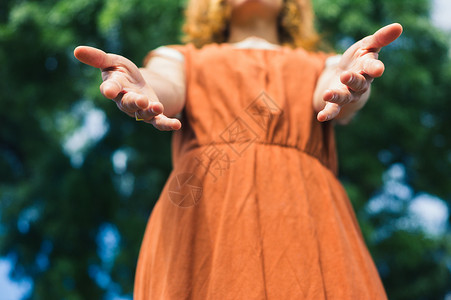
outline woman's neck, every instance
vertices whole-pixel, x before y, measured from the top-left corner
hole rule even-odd
[[[257,37],[265,40],[272,44],[280,44],[278,36],[276,19],[273,22],[259,18],[253,18],[251,19],[247,19],[246,22],[231,22],[229,30],[229,34],[228,43],[236,43],[250,37]]]

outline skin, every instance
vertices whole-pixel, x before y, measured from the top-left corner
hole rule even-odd
[[[249,37],[259,37],[273,44],[279,44],[277,28],[277,18],[281,9],[283,4],[283,0],[229,0],[229,4],[232,10],[231,13],[231,17],[228,43],[234,43],[239,42]]]
[[[84,63],[101,70],[103,82],[100,87],[101,93],[107,98],[115,101],[119,109],[133,118],[137,117],[161,130],[177,130],[181,128],[181,124],[179,120],[173,117],[182,111],[185,103],[185,77],[183,63],[162,57],[155,57],[143,68],[139,68],[129,60],[121,56],[113,54],[108,54],[98,49],[84,46],[75,48],[74,54],[77,59]],[[402,26],[395,23],[382,28],[372,35],[368,36],[351,46],[342,56],[338,64],[325,68],[318,81],[313,100],[313,106],[317,115],[318,121],[322,122],[334,119],[341,123],[347,123],[365,104],[369,98],[371,84],[375,78],[382,76],[385,66],[378,58],[378,54],[382,47],[386,46],[398,38],[402,32]],[[228,42],[233,43],[252,37],[263,39],[273,44],[279,44],[277,33],[277,16],[283,4],[282,0],[228,0],[232,10],[230,26],[230,34]]]
[[[181,122],[175,118],[170,118],[167,116],[173,116],[182,110],[185,102],[184,90],[184,73],[182,64],[167,59],[159,58],[154,60],[144,68],[139,68],[129,60],[124,57],[113,54],[108,54],[99,49],[83,46],[75,48],[74,54],[77,59],[86,64],[101,70],[103,82],[100,87],[101,93],[107,98],[115,101],[119,109],[133,118],[137,117],[152,125],[160,130],[177,130],[181,128]]]
[[[402,25],[395,23],[382,28],[372,35],[366,37],[356,43],[346,50],[342,56],[340,61],[337,65],[325,69],[319,80],[315,91],[314,100],[314,109],[318,112],[317,119],[322,122],[327,120],[336,119],[342,123],[346,123],[350,121],[357,111],[359,111],[366,103],[370,94],[370,86],[374,79],[382,76],[385,69],[384,65],[378,58],[378,54],[382,47],[386,46],[398,38],[402,32]]]

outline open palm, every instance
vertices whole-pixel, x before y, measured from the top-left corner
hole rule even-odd
[[[323,95],[323,100],[327,102],[323,110],[318,113],[318,121],[323,121],[335,118],[344,106],[351,103],[355,103],[361,100],[362,96],[367,93],[374,78],[382,76],[385,68],[383,63],[378,58],[378,54],[382,47],[386,46],[396,40],[402,34],[402,26],[396,23],[384,27],[380,29],[372,35],[368,36],[357,42],[347,49],[342,56],[337,69],[338,74],[337,79]]]
[[[106,98],[114,100],[117,104],[118,108],[130,116],[154,125],[158,130],[178,130],[181,126],[180,120],[166,117],[163,113],[164,107],[151,87],[143,77],[138,67],[132,62],[126,58],[115,54],[108,54],[98,49],[84,46],[79,46],[74,51],[75,57],[82,62],[93,67],[101,69],[103,82],[100,87],[101,92]]]

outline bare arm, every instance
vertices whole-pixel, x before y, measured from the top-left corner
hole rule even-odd
[[[385,66],[378,58],[378,54],[381,48],[389,44],[398,38],[402,32],[402,27],[398,24],[391,24],[380,29],[374,34],[359,41],[346,50],[338,63],[326,67],[318,82],[315,92],[313,102],[314,109],[318,113],[317,118],[319,122],[335,119],[341,123],[346,123],[350,121],[357,111],[363,107],[369,98],[371,82],[376,78],[382,76]]]
[[[146,82],[152,87],[159,100],[163,104],[165,116],[173,117],[182,111],[185,104],[185,92],[186,88],[185,79],[184,61],[157,55],[152,57],[144,68],[140,68],[141,73]]]

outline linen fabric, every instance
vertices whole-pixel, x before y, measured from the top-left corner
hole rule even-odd
[[[387,299],[377,271],[365,244],[349,199],[337,178],[337,161],[332,122],[318,123],[312,104],[314,90],[328,55],[283,47],[276,49],[245,49],[226,44],[212,44],[199,49],[189,44],[171,47],[183,54],[186,72],[186,105],[181,117],[182,129],[173,133],[173,170],[153,210],[147,226],[138,261],[135,283],[134,299],[316,299]]]

